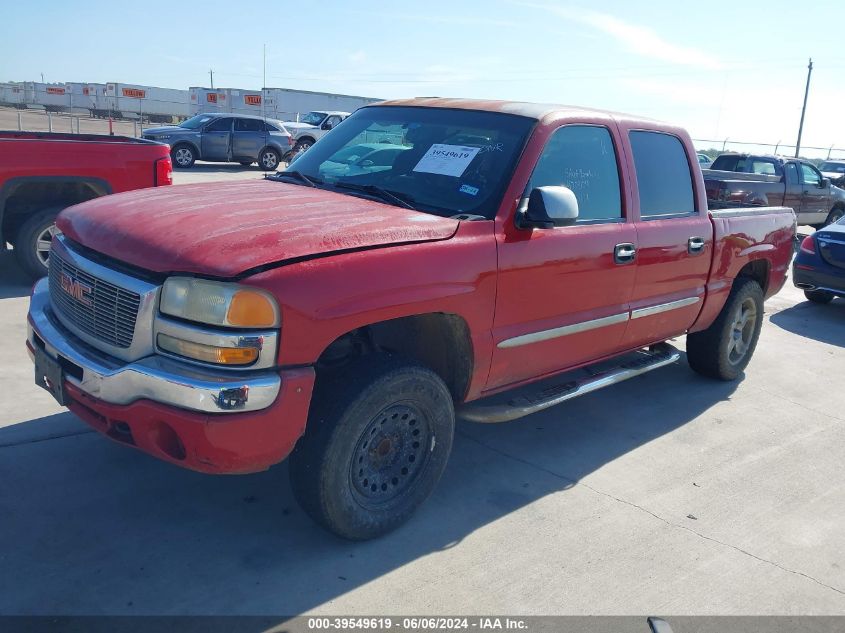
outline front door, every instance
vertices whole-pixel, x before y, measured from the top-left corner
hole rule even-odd
[[[800,223],[807,224],[824,224],[830,210],[830,185],[822,186],[823,177],[815,167],[806,163],[799,163],[799,169],[803,188],[800,212]]]
[[[234,121],[234,129],[232,145],[232,155],[234,160],[250,160],[254,161],[258,159],[258,154],[266,143],[266,135],[264,122],[260,119],[244,118],[236,118]]]
[[[230,151],[233,117],[221,117],[213,120],[203,129],[201,144],[201,157],[204,160],[219,161],[226,161],[230,159]]]
[[[624,348],[634,348],[661,341],[684,332],[692,325],[702,308],[713,251],[713,228],[704,203],[696,204],[692,176],[692,163],[680,138],[668,133],[640,130],[627,130],[627,139],[633,159],[639,216],[636,226],[638,243],[635,284],[631,301],[631,318],[624,336]]]
[[[521,230],[510,224],[498,233],[499,276],[493,334],[494,351],[487,389],[495,389],[576,366],[618,351],[626,325],[635,270],[634,259],[626,255],[636,247],[636,230],[626,212],[619,166],[619,141],[615,123],[605,125],[567,124],[552,133],[534,170],[525,193],[525,199],[536,186],[564,185],[575,193],[579,206],[579,219],[575,225],[545,229]]]

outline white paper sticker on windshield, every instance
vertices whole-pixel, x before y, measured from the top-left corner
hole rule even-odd
[[[412,171],[457,177],[462,175],[468,166],[479,151],[479,147],[471,147],[442,144],[433,144]]]

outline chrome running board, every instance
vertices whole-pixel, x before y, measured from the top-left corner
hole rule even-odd
[[[515,395],[505,403],[486,404],[501,397],[500,394],[464,405],[456,412],[459,417],[473,422],[484,423],[495,423],[511,421],[557,405],[574,398],[621,382],[634,377],[676,362],[680,359],[680,352],[667,343],[662,343],[627,356],[627,360],[620,364],[583,377],[560,382],[561,378],[565,379],[572,374],[554,377],[557,382],[550,385],[548,380],[536,385],[531,385],[518,389]],[[589,367],[578,371],[591,371]]]

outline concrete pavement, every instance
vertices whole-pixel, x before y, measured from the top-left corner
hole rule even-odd
[[[298,614],[306,611],[336,614],[642,614],[845,614],[845,395],[840,384],[845,371],[845,300],[826,306],[809,305],[791,285],[769,302],[759,346],[743,380],[728,384],[704,380],[680,363],[514,423],[488,426],[460,423],[450,464],[438,490],[409,524],[383,539],[363,544],[344,543],[316,528],[296,505],[289,490],[286,465],[251,476],[212,477],[181,470],[98,436],[32,384],[32,370],[24,346],[28,286],[6,253],[0,258],[0,389],[4,402],[0,421],[0,614]]]

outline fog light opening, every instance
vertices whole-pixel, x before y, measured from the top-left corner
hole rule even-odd
[[[184,445],[176,432],[167,424],[163,422],[158,422],[152,427],[151,434],[151,439],[160,451],[174,460],[181,461],[185,459],[186,453]]]

